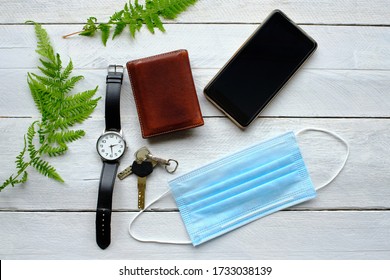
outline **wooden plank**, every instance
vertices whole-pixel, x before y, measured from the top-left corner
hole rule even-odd
[[[169,180],[232,153],[288,131],[297,131],[306,127],[319,127],[333,131],[341,135],[349,143],[351,153],[345,168],[332,184],[320,191],[316,199],[294,207],[300,209],[390,209],[390,189],[388,185],[390,178],[388,167],[390,163],[390,153],[388,146],[390,139],[387,119],[362,119],[258,118],[247,130],[242,131],[226,118],[206,118],[204,126],[190,130],[165,135],[147,140],[141,138],[137,118],[125,118],[123,122],[123,129],[130,147],[122,161],[120,169],[124,168],[133,161],[133,154],[139,147],[146,146],[157,156],[178,159],[180,166],[174,175],[169,174],[161,167],[155,169],[154,173],[149,177],[146,195],[147,202],[152,200],[167,189]],[[81,126],[88,133],[83,139],[70,145],[70,150],[66,156],[48,159],[67,182],[61,184],[37,174],[34,170],[30,171],[30,181],[23,186],[6,189],[0,193],[0,210],[83,210],[93,211],[96,206],[98,185],[101,169],[101,161],[95,150],[96,140],[103,129],[104,123],[103,119],[91,119]],[[316,187],[329,179],[339,167],[345,155],[345,148],[341,143],[324,133],[309,132],[299,137],[301,149],[313,181]],[[0,119],[0,146],[2,150],[0,177],[2,181],[14,171],[13,162],[23,143],[22,136],[31,121],[27,119]],[[115,210],[133,210],[137,208],[136,191],[136,178],[132,176],[123,181],[117,180],[114,193],[113,206]],[[154,208],[170,209],[177,208],[172,198],[167,197]]]
[[[131,40],[128,34],[124,34],[113,41],[109,41],[105,48],[100,41],[100,37],[90,38],[78,36],[68,39],[62,39],[62,35],[81,29],[81,25],[45,25],[56,51],[62,54],[64,61],[66,56],[72,57],[75,67],[86,69],[106,69],[107,65],[114,63],[124,64],[130,60],[183,48],[188,50],[192,68],[221,68],[256,28],[257,24],[249,25],[234,24],[230,25],[219,24],[205,25],[189,24],[168,25],[166,34],[158,33],[153,35],[145,30],[135,40]],[[390,66],[390,50],[388,43],[390,36],[390,29],[385,27],[343,26],[302,26],[319,44],[318,49],[303,67],[307,69],[363,69],[388,70]],[[0,49],[2,58],[1,69],[25,69],[36,68],[38,59],[35,53],[36,41],[32,26],[0,25],[0,36],[5,39],[0,42]]]
[[[328,1],[279,1],[265,0],[261,1],[253,0],[242,1],[222,0],[215,1],[209,0],[201,0],[186,12],[180,15],[175,22],[184,23],[201,23],[206,22],[223,23],[238,22],[242,23],[253,22],[261,22],[273,9],[281,9],[295,21],[300,23],[343,24],[390,24],[387,8],[389,4],[387,0],[375,0],[367,2],[362,0]],[[72,0],[60,2],[56,2],[45,0],[31,1],[27,4],[22,0],[2,3],[2,15],[0,23],[23,23],[27,20],[34,20],[38,22],[55,23],[61,22],[68,23],[84,23],[88,17],[95,16],[101,21],[107,21],[114,12],[123,8],[125,1],[84,1]]]
[[[260,115],[264,117],[383,117],[390,117],[390,100],[386,97],[390,86],[390,71],[370,70],[335,70],[301,69],[289,82]],[[2,81],[4,94],[0,95],[0,103],[8,105],[1,108],[0,116],[7,117],[38,116],[38,112],[32,102],[32,98],[26,80],[27,72],[40,73],[34,69],[25,70],[17,69],[12,71],[0,69],[0,81]],[[103,97],[92,117],[103,118],[104,114],[105,81],[106,71],[101,69],[93,70],[87,70],[76,69],[73,74],[86,76],[76,87],[74,93],[99,86],[99,92],[95,95]],[[194,68],[193,73],[194,79],[203,116],[208,117],[224,115],[203,96],[203,89],[219,69],[204,69]],[[126,72],[122,88],[121,115],[125,118],[137,118],[137,113],[129,80]]]
[[[139,243],[130,237],[127,230],[128,224],[135,213],[112,213],[112,243],[105,251],[99,249],[95,242],[95,213],[0,213],[0,223],[2,227],[0,234],[1,246],[0,259],[150,259],[299,259],[388,259],[390,255],[390,242],[388,236],[390,228],[390,213],[386,211],[373,211],[369,212],[351,211],[321,212],[290,212],[282,211],[259,220],[195,248],[191,245],[168,245]],[[186,234],[178,213],[144,213],[135,224],[135,231],[144,238],[151,237],[165,239],[187,239]]]

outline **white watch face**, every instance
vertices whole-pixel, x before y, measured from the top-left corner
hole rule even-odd
[[[126,148],[126,144],[123,138],[119,133],[113,132],[107,132],[102,135],[99,138],[97,142],[97,150],[100,155],[103,159],[110,160],[115,160],[121,157],[124,153]]]

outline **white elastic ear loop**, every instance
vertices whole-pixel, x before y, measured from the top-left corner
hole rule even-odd
[[[141,242],[148,243],[170,244],[183,245],[193,244],[192,243],[191,241],[177,241],[163,240],[143,239],[135,236],[135,234],[132,229],[132,226],[135,220],[148,208],[165,196],[171,191],[169,189],[163,193],[158,197],[151,202],[143,209],[139,212],[137,214],[129,224],[129,228],[128,228],[130,236],[136,240]]]
[[[296,133],[296,136],[306,131],[314,131],[323,132],[328,134],[334,137],[339,140],[345,145],[346,149],[346,154],[345,158],[338,171],[325,183],[323,185],[316,188],[314,189],[317,190],[318,190],[330,184],[340,173],[343,169],[347,161],[350,152],[349,145],[346,140],[345,141],[342,137],[335,133],[327,130],[326,129],[312,128],[304,128]]]

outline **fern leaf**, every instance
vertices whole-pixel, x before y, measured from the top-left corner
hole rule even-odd
[[[111,26],[108,24],[99,24],[98,28],[101,30],[102,34],[102,41],[104,45],[105,47],[110,34],[110,30]]]
[[[35,94],[39,99],[39,104],[36,104],[39,109],[39,105],[41,109],[42,116],[47,117],[44,113],[49,113],[55,111],[53,107],[53,103],[57,101],[62,101],[60,100],[59,100],[62,96],[60,89],[53,84],[54,85],[46,85],[42,83],[41,83],[33,78],[33,75],[29,75],[29,83],[30,89],[32,89],[35,93]],[[56,118],[58,114],[54,113],[53,117]]]
[[[113,35],[112,39],[114,39],[114,38],[122,33],[126,26],[126,23],[120,22],[119,21],[116,25]]]
[[[124,11],[125,10],[120,10],[122,11],[116,12],[110,17],[110,22],[116,21],[120,21],[123,15]]]
[[[56,57],[56,64],[59,70],[60,69],[62,68],[62,62],[59,54],[57,52]]]
[[[38,66],[38,69],[45,75],[51,77],[57,77],[58,75],[58,71],[51,69]]]
[[[49,140],[48,138],[49,143],[55,143],[53,142],[60,143],[69,143],[78,140],[84,136],[85,136],[85,132],[82,130],[70,130],[63,132],[64,131],[54,133],[51,135],[50,136]]]
[[[24,145],[23,149],[16,158],[16,161],[15,161],[17,169],[25,169],[27,167],[28,163],[27,164],[24,160],[25,153],[27,149],[27,145],[26,136],[24,136]]]
[[[13,187],[15,184],[14,180],[12,176],[9,177],[9,178],[4,181],[4,182],[0,187],[0,191],[4,189],[6,187],[10,185]]]
[[[24,183],[27,181],[28,177],[28,174],[25,170],[23,173],[22,179],[17,182],[20,183]]]
[[[69,79],[66,80],[60,87],[60,91],[63,93],[67,93],[71,91],[75,86],[77,82],[78,82],[84,78],[83,76],[74,76]]]
[[[89,101],[71,106],[65,109],[62,109],[60,115],[64,118],[71,118],[80,116],[80,117],[85,115],[88,114],[87,119],[89,115],[89,113],[88,112],[92,110],[93,111],[97,104],[98,100],[89,100]]]
[[[96,88],[92,90],[88,90],[80,93],[75,94],[71,96],[66,96],[63,101],[64,107],[65,108],[79,104],[85,102],[90,99],[94,96],[98,89],[98,87],[96,87]],[[97,99],[100,100],[100,97]]]
[[[39,59],[41,63],[46,69],[47,70],[52,72],[49,73],[54,73],[54,75],[49,75],[51,76],[55,76],[57,72],[58,72],[60,68],[58,68],[57,64],[53,63],[54,62],[47,61],[41,58]]]
[[[161,14],[164,18],[169,19],[175,19],[180,13],[185,11],[188,7],[196,3],[198,1],[194,0],[173,0],[169,1],[164,1],[162,2],[160,7]]]
[[[152,14],[151,17],[155,26],[162,32],[165,32],[166,31],[164,27],[163,28],[163,24],[160,19],[158,15],[156,14]]]
[[[30,73],[28,73],[28,85],[34,101],[36,105],[36,106],[42,115],[43,109],[43,103],[41,95],[39,89],[38,91],[34,85],[33,86],[34,82],[32,78]]]
[[[38,121],[34,122],[33,122],[28,129],[27,134],[27,149],[29,153],[30,159],[34,159],[37,156],[38,152],[35,147],[34,143],[33,143],[36,132],[34,127],[37,122]]]
[[[83,31],[79,33],[79,35],[84,36],[93,36],[95,34],[98,29],[96,23],[97,23],[97,19],[95,17],[91,17],[87,19],[87,23],[86,24],[83,28]]]
[[[73,64],[71,59],[68,64],[64,70],[65,71],[62,71],[60,80],[63,81],[69,78],[70,75],[73,69]]]
[[[131,37],[135,37],[136,32],[140,30],[143,25],[146,25],[147,29],[152,33],[154,33],[156,28],[165,33],[165,29],[161,20],[160,17],[167,19],[175,19],[177,15],[186,10],[190,6],[196,3],[198,0],[146,0],[144,5],[139,4],[138,0],[132,1],[126,2],[123,9],[114,13],[106,24],[98,24],[96,17],[91,17],[87,19],[87,22],[83,29],[80,33],[76,32],[63,37],[67,37],[76,34],[87,36],[93,36],[99,29],[102,33],[102,41],[105,46],[110,32],[110,26],[115,25],[114,33],[112,39],[121,34],[126,27],[127,24],[128,26]]]
[[[41,76],[34,73],[28,73],[27,82],[34,101],[41,115],[41,120],[33,122],[28,128],[24,140],[24,146],[22,150],[16,157],[15,161],[17,170],[16,175],[12,174],[0,187],[0,191],[8,186],[12,186],[23,183],[27,181],[28,175],[26,168],[30,166],[34,167],[39,173],[63,183],[63,180],[54,167],[40,157],[45,154],[52,157],[63,155],[68,149],[67,143],[76,141],[86,134],[81,130],[68,130],[72,125],[82,122],[88,118],[96,106],[100,98],[92,99],[98,88],[82,92],[69,96],[70,92],[84,76],[70,76],[74,66],[71,60],[63,70],[62,63],[60,55],[55,53],[51,45],[46,31],[38,24],[34,23],[38,43],[36,52],[40,55],[41,65],[37,67],[41,70]],[[92,18],[90,20],[91,29],[96,21]],[[29,161],[26,160],[28,154]]]
[[[61,82],[60,79],[56,78],[54,78],[46,76],[41,76],[34,73],[29,74],[34,77],[34,79],[38,81],[43,85],[48,88],[56,88],[61,86]]]
[[[31,165],[40,173],[45,176],[52,178],[60,182],[64,182],[64,181],[61,177],[56,171],[57,170],[46,161],[38,157],[36,157],[31,161]]]
[[[50,43],[50,40],[48,35],[45,29],[44,30],[40,24],[34,23],[35,27],[35,32],[38,40],[37,44],[37,48],[36,52],[41,55],[41,56],[46,58],[50,61],[54,63],[56,62],[54,51]]]
[[[40,148],[42,154],[46,154],[50,156],[51,157],[58,156],[64,154],[68,149],[68,147],[64,144],[61,145],[56,147],[52,146],[48,144],[44,144],[43,146],[42,144],[41,150]]]

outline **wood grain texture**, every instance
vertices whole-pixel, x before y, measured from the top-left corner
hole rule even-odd
[[[197,247],[190,245],[149,244],[137,242],[128,235],[128,225],[135,213],[112,213],[112,243],[105,251],[99,249],[94,240],[94,213],[1,213],[0,220],[2,227],[0,238],[2,242],[0,259],[152,259],[299,259],[388,259],[390,255],[390,242],[383,229],[390,230],[390,213],[379,211],[364,212],[356,211],[321,212],[290,212],[282,211],[261,219],[202,245]],[[165,239],[188,239],[178,213],[167,213],[144,213],[134,225],[137,234],[142,236]]]
[[[158,156],[178,159],[180,167],[174,175],[168,174],[161,168],[156,169],[147,180],[146,198],[149,202],[168,188],[168,181],[187,172],[232,153],[288,131],[297,131],[306,127],[317,127],[327,129],[342,135],[350,145],[351,155],[344,170],[332,185],[320,191],[320,195],[314,200],[296,207],[303,209],[390,209],[390,190],[387,184],[390,178],[387,168],[390,164],[390,152],[386,144],[390,142],[390,133],[388,129],[388,120],[342,119],[289,119],[259,118],[244,133],[226,118],[206,118],[204,126],[187,131],[175,133],[147,140],[141,138],[137,118],[125,119],[123,126],[129,145],[129,150],[123,159],[119,169],[123,169],[132,162],[135,150],[146,145]],[[103,120],[90,119],[82,127],[88,132],[84,139],[71,144],[69,153],[64,157],[50,160],[65,180],[65,184],[57,183],[31,171],[31,180],[22,187],[9,188],[0,193],[0,210],[90,210],[95,210],[101,162],[95,150],[95,142],[103,128]],[[319,185],[326,181],[336,172],[345,156],[345,146],[325,133],[308,132],[300,136],[300,146],[315,185]],[[8,136],[0,138],[0,147],[9,147],[3,153],[3,162],[12,162],[22,145],[21,134],[32,120],[22,119],[2,119],[0,123],[1,134]],[[123,181],[117,180],[114,194],[113,207],[117,210],[136,210],[136,177],[130,177]],[[0,178],[5,179],[14,169],[13,164],[4,164],[0,172]],[[172,199],[167,199],[159,208],[174,209],[176,205]]]
[[[390,100],[386,97],[390,86],[390,71],[376,70],[334,70],[312,69],[301,69],[289,82],[263,111],[260,116],[267,117],[372,117],[390,117]],[[0,109],[0,117],[38,117],[38,111],[32,103],[32,98],[26,82],[27,72],[40,73],[35,69],[17,69],[12,71],[0,69],[0,75],[9,82],[3,84],[2,90],[13,94],[0,94],[0,103],[8,104]],[[99,89],[96,96],[102,96],[102,100],[92,116],[96,118],[103,118],[104,112],[105,80],[101,78],[104,77],[106,70],[88,70],[76,69],[74,75],[82,75],[86,78],[75,87],[74,93],[93,88],[98,85]],[[219,69],[208,69],[196,68],[192,71],[203,117],[209,117],[224,115],[210,103],[203,95],[203,89]],[[121,114],[124,118],[138,118],[129,79],[126,72],[122,89]]]
[[[130,60],[179,49],[188,49],[192,68],[209,68],[220,69],[258,26],[258,24],[241,25],[237,24],[226,25],[222,24],[179,24],[166,26],[167,33],[150,34],[145,28],[133,41],[127,34],[123,34],[114,40],[107,43],[107,48],[102,45],[100,37],[87,38],[82,36],[77,36],[62,40],[63,35],[80,29],[81,25],[50,25],[44,26],[48,33],[55,49],[65,57],[70,55],[76,68],[87,69],[106,69],[107,65],[111,63],[124,64]],[[348,26],[314,26],[301,26],[307,32],[318,42],[318,49],[304,65],[304,69],[359,69],[390,70],[390,52],[388,45],[390,34],[390,29],[386,27]],[[0,36],[5,39],[0,42],[0,50],[2,54],[0,69],[25,69],[36,68],[38,60],[36,53],[36,39],[31,25],[24,26],[14,25],[0,25]]]
[[[195,5],[189,8],[187,12],[180,15],[174,22],[181,23],[228,23],[232,22],[247,23],[260,23],[273,9],[280,9],[289,15],[297,23],[323,24],[390,24],[387,7],[390,3],[386,0],[377,0],[369,1],[357,0],[329,1],[291,0],[285,1],[263,0],[247,0],[238,2],[231,0],[199,0]],[[2,14],[0,23],[23,23],[27,20],[48,23],[84,23],[89,16],[95,16],[101,21],[107,21],[114,12],[122,9],[126,1],[116,1],[112,0],[104,1],[85,1],[71,0],[63,2],[43,0],[26,2],[22,0],[9,1],[1,0]]]

